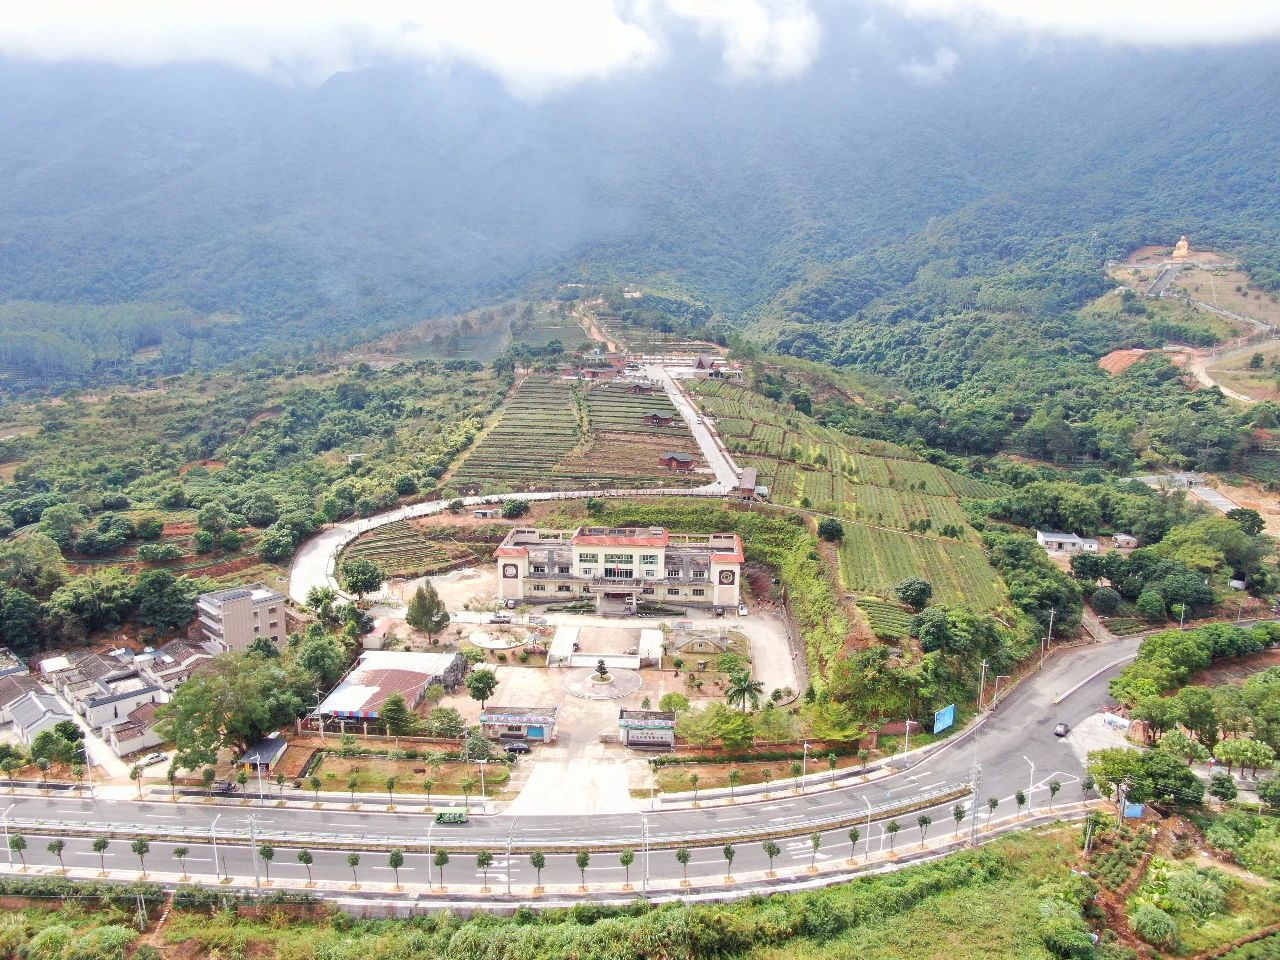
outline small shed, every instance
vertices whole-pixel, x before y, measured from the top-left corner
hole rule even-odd
[[[1126,549],[1136,548],[1138,544],[1137,538],[1130,534],[1126,533],[1117,533],[1114,537],[1114,543],[1117,548]]]
[[[474,510],[473,514],[475,518],[486,519],[492,519],[501,517],[501,506],[492,506],[490,507],[481,507]]]
[[[558,706],[522,707],[490,706],[481,711],[480,720],[484,735],[494,739],[526,739],[549,743],[555,739]]]
[[[264,773],[270,773],[283,756],[287,748],[287,740],[277,732],[265,738],[253,745],[238,759],[237,764],[245,769],[260,770]]]
[[[743,469],[738,486],[738,495],[744,497],[754,497],[758,484],[758,473],[756,468],[752,467],[747,467]]]
[[[692,455],[680,452],[668,451],[662,453],[659,457],[659,465],[668,469],[684,472],[693,471],[695,460]]]
[[[651,410],[644,414],[643,420],[647,425],[660,426],[671,426],[674,422],[674,415],[666,412]]]
[[[619,727],[623,744],[630,747],[668,749],[674,748],[675,743],[675,735],[676,713],[669,711],[637,710],[623,708],[619,712]]]

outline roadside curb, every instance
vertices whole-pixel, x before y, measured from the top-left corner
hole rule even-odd
[[[1113,668],[1136,658],[1138,650],[1121,657],[1101,667],[1074,685],[1066,691],[1054,698],[1053,703],[1057,705],[1083,687],[1094,680],[1099,676]]]

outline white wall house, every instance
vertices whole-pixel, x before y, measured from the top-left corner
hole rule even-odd
[[[1091,538],[1084,538],[1075,534],[1056,531],[1037,531],[1036,536],[1037,542],[1050,553],[1074,554],[1079,553],[1097,553],[1099,549],[1099,541]]]

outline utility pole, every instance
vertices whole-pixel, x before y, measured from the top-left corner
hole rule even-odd
[[[1035,764],[1029,758],[1024,755],[1023,758],[1028,763],[1030,767],[1029,784],[1027,794],[1028,816],[1031,812],[1032,802],[1032,793],[1034,786],[1034,778]]]
[[[250,829],[251,843],[251,858],[254,867],[255,881],[255,889],[259,891],[261,886],[260,879],[258,857],[258,847],[256,839],[256,825],[257,815],[253,815],[248,818],[248,824]]]
[[[807,739],[803,744],[802,771],[800,789],[803,794],[805,791],[805,778],[807,774],[807,759],[809,747]]]
[[[872,819],[872,807],[868,798],[864,796],[863,799],[867,806],[867,835],[865,839],[864,862],[869,862],[870,846]]]
[[[1042,655],[1039,668],[1043,669],[1044,664],[1049,647],[1052,641],[1052,636],[1054,621],[1056,614],[1056,608],[1051,608],[1051,613],[1048,628],[1048,633],[1042,648]]]
[[[3,812],[2,816],[3,820],[3,827],[5,846],[8,858],[8,863],[11,868],[13,864],[13,851],[10,845],[10,837],[8,827],[8,817],[10,812],[16,804],[12,802]]]
[[[979,713],[982,709],[983,705],[983,696],[985,688],[985,675],[988,662],[985,658],[981,663],[980,684],[976,706]]]
[[[977,846],[976,837],[979,790],[981,782],[981,765],[975,762],[971,771],[971,785],[972,795],[970,817],[970,829],[969,844],[972,848]]]
[[[219,813],[214,819],[210,827],[215,869],[215,876],[221,879],[221,873],[219,863],[216,830],[216,824],[223,814]]]
[[[515,818],[513,817],[510,824],[507,848],[507,895],[510,896],[511,890],[512,853]]]
[[[643,891],[647,896],[648,887],[650,876],[650,868],[648,819],[646,815],[641,815],[642,831],[642,841],[644,856],[644,868]]]

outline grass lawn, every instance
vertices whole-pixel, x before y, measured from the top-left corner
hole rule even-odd
[[[406,760],[371,757],[344,757],[328,753],[312,773],[323,781],[323,791],[348,791],[348,782],[353,777],[357,780],[356,794],[387,794],[386,784],[389,777],[396,777],[395,794],[425,794],[424,783],[427,779],[433,780],[432,794],[461,794],[460,782],[466,777],[473,776],[477,783],[472,795],[479,797],[480,766],[453,761],[444,763],[436,771],[424,759]],[[490,797],[510,779],[509,765],[504,762],[495,762],[487,765],[483,773]]]
[[[726,763],[696,764],[658,767],[657,784],[661,792],[679,792],[692,790],[691,775],[696,773],[699,777],[698,790],[729,787],[729,771],[736,770],[742,775],[738,785],[764,783],[766,771],[771,775],[771,781],[792,777],[790,761],[764,761],[760,762],[730,764]],[[809,775],[830,771],[826,755],[811,754],[807,770]],[[857,756],[842,756],[837,758],[837,770],[859,767],[861,763]],[[810,791],[823,789],[823,784],[809,786]],[[779,794],[785,792],[779,787]]]

